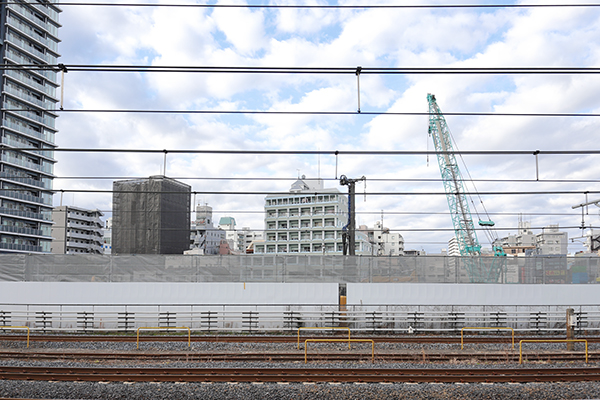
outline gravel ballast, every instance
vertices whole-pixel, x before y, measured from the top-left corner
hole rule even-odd
[[[0,385],[0,398],[77,399],[239,399],[247,400],[286,399],[355,399],[359,400],[374,399],[521,399],[531,400],[544,399],[600,399],[600,382],[539,383],[513,384],[506,383],[490,384],[473,383],[467,384],[448,383],[444,384],[374,383],[365,384],[345,383],[341,384],[319,383],[314,384],[292,383],[287,384],[275,383],[138,383],[120,382],[112,383],[84,382],[43,382],[1,380]],[[268,368],[283,367],[302,368],[306,367],[330,369],[341,368],[476,368],[534,368],[537,364],[531,363],[520,366],[514,363],[394,363],[302,363],[233,362],[191,363],[177,362],[163,363],[142,363],[129,361],[117,364],[126,367],[206,368]],[[190,350],[184,343],[157,342],[147,342],[139,347],[149,351],[193,351],[257,352],[290,350],[295,351],[296,344],[232,343],[193,343]],[[50,349],[116,351],[135,350],[136,343],[116,343],[32,342],[32,350]],[[91,367],[116,366],[116,362],[29,362],[14,360],[5,360],[0,363],[7,366]],[[416,345],[378,343],[376,349],[387,351],[402,350],[460,350],[460,345]],[[581,367],[586,363],[546,363],[537,366],[545,368]],[[479,350],[506,350],[506,344],[498,345],[472,345]],[[536,350],[554,350],[557,346],[553,344],[535,344]],[[22,343],[4,342],[0,347],[9,348],[22,347]]]

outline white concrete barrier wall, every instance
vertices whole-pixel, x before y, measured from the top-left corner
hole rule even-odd
[[[117,283],[86,282],[0,282],[0,304],[94,305],[95,304],[114,305],[150,304],[179,305],[204,304],[208,305],[241,304],[255,305],[266,304],[338,304],[338,284],[334,283],[170,283],[129,282]]]
[[[499,284],[460,284],[396,283],[347,283],[347,304],[352,305],[405,305],[426,306],[430,305],[469,306],[494,306],[498,305],[513,306],[541,305],[546,306],[571,306],[600,305],[600,285],[561,285],[521,284],[517,285]]]

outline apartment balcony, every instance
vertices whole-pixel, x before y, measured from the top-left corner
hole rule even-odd
[[[43,111],[38,111],[43,115],[39,115],[32,111],[24,109],[21,106],[17,109],[13,106],[5,102],[3,106],[7,111],[15,114],[19,117],[28,119],[44,125],[52,129],[55,129],[55,116],[45,116]]]
[[[56,53],[58,50],[58,43],[55,41],[47,39],[39,35],[28,25],[22,23],[16,19],[9,16],[7,19],[7,24],[22,33],[27,35],[31,39],[36,41]]]
[[[53,98],[55,98],[56,94],[56,87],[51,85],[44,85],[37,82],[22,73],[17,70],[5,70],[4,73],[5,75],[14,79],[18,82],[26,85],[33,89],[40,91]]]
[[[95,241],[99,243],[102,239],[102,236],[100,236],[94,233],[79,233],[71,231],[72,232],[67,232],[67,240],[71,239],[70,238],[87,240],[91,241]]]
[[[34,5],[36,10],[40,11],[50,18],[50,19],[54,21],[58,21],[58,12],[52,8],[50,7],[46,7],[43,3],[39,4],[35,3],[29,3],[33,5]]]
[[[49,101],[45,101],[38,98],[30,95],[9,85],[4,85],[3,90],[4,92],[12,95],[21,100],[26,101],[45,110],[51,111],[55,109],[56,103]],[[23,59],[16,61],[21,62],[27,61]],[[12,59],[14,57],[8,57]]]
[[[42,230],[38,229],[22,227],[13,226],[9,225],[0,225],[0,231],[8,233],[13,233],[22,235],[41,236],[45,236]]]
[[[51,206],[52,204],[52,198],[44,199],[43,197],[35,196],[23,193],[23,192],[7,190],[0,190],[0,196],[4,197],[8,197],[12,199],[16,199],[29,202]]]
[[[19,14],[29,21],[33,24],[38,26],[45,30],[53,36],[57,38],[58,32],[58,27],[50,23],[42,21],[35,17],[35,14],[27,7],[18,4],[12,3],[7,4],[7,8]],[[57,18],[51,18],[55,21],[57,21]],[[56,2],[56,0],[52,0],[51,2]]]
[[[8,32],[5,39],[7,43],[12,44],[19,48],[19,49],[32,55],[40,59],[48,64],[55,65],[57,64],[57,57],[51,54],[42,52],[34,48],[31,43],[18,37],[14,34]]]
[[[14,60],[18,64],[22,64],[26,65],[34,63],[34,60],[17,55],[12,49],[17,47],[12,47],[5,52],[5,58],[10,60]],[[31,74],[36,75],[40,75],[47,80],[51,82],[56,82],[57,78],[56,72],[50,69],[34,69],[27,71]],[[54,106],[49,109],[54,110]]]
[[[46,185],[43,181],[34,179],[16,176],[10,173],[4,172],[0,172],[0,178],[11,181],[26,185],[33,186],[37,188],[46,189],[51,190],[51,187],[46,187]]]
[[[71,251],[73,249],[85,250],[86,253],[103,253],[103,249],[101,245],[92,244],[86,243],[80,243],[69,241],[67,241],[66,246],[67,244],[67,248],[66,250],[67,254],[75,253],[79,253],[81,252]]]
[[[0,242],[0,249],[4,250],[8,250],[24,252],[35,252],[39,253],[43,252],[42,247],[42,246],[23,244],[12,243],[8,243]]]
[[[54,133],[47,133],[39,132],[35,130],[20,124],[5,119],[1,121],[3,126],[18,133],[33,137],[42,140],[51,144],[54,144]]]
[[[103,225],[99,217],[79,214],[79,215],[75,214],[75,212],[69,210],[68,215],[68,219],[71,220],[77,220],[82,221],[89,222],[102,227]]]
[[[2,154],[1,159],[3,161],[15,165],[31,169],[31,170],[43,172],[50,174],[54,173],[53,172],[53,165],[49,164],[46,165],[34,163],[30,161],[26,160],[20,159],[6,155],[7,154]]]
[[[15,140],[11,139],[4,135],[1,139],[1,143],[18,148],[29,148],[32,150],[26,150],[36,155],[40,155],[48,158],[54,161],[54,151],[50,150],[42,150],[32,146],[28,143]]]
[[[0,214],[4,214],[32,219],[47,221],[51,221],[52,220],[50,212],[44,213],[40,213],[4,207],[0,207]]]

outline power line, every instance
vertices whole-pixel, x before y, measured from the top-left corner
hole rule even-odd
[[[401,228],[390,229],[387,231],[400,233],[405,232],[455,232],[455,229],[451,227],[447,228]],[[282,233],[300,232],[314,232],[316,229],[302,229],[298,229],[286,230]],[[275,229],[262,228],[260,229],[249,229],[253,232],[275,232]],[[175,228],[161,228],[160,231],[175,231],[179,232],[184,231],[188,231],[187,229]],[[503,231],[513,231],[518,229],[514,227],[495,227],[496,230]],[[322,231],[333,231],[342,232],[342,227],[335,227],[335,228],[316,230],[317,232]],[[580,226],[574,225],[576,226],[560,226],[562,230],[575,229],[580,230]],[[528,229],[533,231],[536,230],[542,230],[548,227],[546,226],[541,226],[537,227],[529,227]],[[135,231],[140,229],[130,228],[119,228],[120,231]],[[73,227],[69,229],[89,230],[89,227]],[[190,225],[190,231],[207,230],[195,228],[194,230]],[[235,229],[235,231],[241,233],[246,232],[242,229]],[[475,231],[483,231],[486,229],[476,227]],[[218,227],[214,227],[215,231],[219,229]],[[357,232],[361,232],[361,230],[357,228]],[[107,229],[105,228],[96,228],[99,229]]]
[[[333,115],[338,115],[342,116],[347,115],[354,116],[358,115],[373,116],[425,116],[430,115],[426,112],[405,112],[373,111],[283,111],[251,110],[177,110],[155,109],[63,109],[59,110],[46,110],[58,114],[70,114],[87,113],[91,114],[98,113],[159,114],[205,114],[209,115],[216,114],[249,115],[320,115],[328,116]],[[510,113],[506,112],[502,113],[494,112],[446,112],[445,116],[467,116],[482,117],[487,116],[520,117],[600,117],[600,113]],[[29,110],[17,109],[0,109],[0,111],[20,112]]]
[[[386,216],[397,215],[452,215],[449,211],[444,212],[422,211],[387,211],[384,213]],[[231,214],[265,214],[265,210],[217,210],[213,209],[211,213],[224,215]],[[581,213],[577,212],[571,213],[534,213],[526,213],[527,216],[573,216],[580,217]],[[490,212],[489,215],[498,216],[516,216],[523,215],[523,212]],[[381,210],[370,211],[366,211],[356,211],[356,215],[381,215]],[[335,213],[328,213],[327,215],[323,215],[324,218],[330,215],[338,216],[347,214],[339,212]],[[311,214],[310,216],[302,215],[291,217],[292,219],[297,217],[300,219],[307,217],[314,217],[316,216]],[[98,209],[97,211],[104,213],[113,213],[112,209],[108,210]],[[203,211],[197,212],[193,206],[190,210],[190,214],[199,213],[203,213]],[[132,213],[139,212],[146,212],[145,210],[133,211],[125,211],[121,210],[120,212]],[[161,211],[164,213],[170,213],[170,211]],[[174,213],[177,211],[171,211]]]
[[[600,179],[470,179],[463,182],[479,182],[502,183],[596,183],[600,183]],[[208,177],[170,176],[169,178],[176,180],[239,181],[294,181],[298,178],[280,177]],[[53,180],[127,180],[146,179],[148,176],[59,176],[55,176]],[[442,178],[367,178],[371,182],[403,182],[434,183],[443,182]],[[338,181],[338,178],[325,178],[321,177],[320,180],[327,181]],[[18,180],[19,176],[4,176],[5,178]]]
[[[159,191],[144,191],[143,194],[187,194],[196,195],[200,194],[223,195],[250,195],[289,196],[291,192],[269,191],[192,191],[190,192],[176,191],[163,192]],[[493,191],[474,193],[476,192],[465,192],[466,195],[474,195],[478,194],[483,195],[563,195],[586,194],[599,194],[600,190],[570,191]],[[441,195],[446,196],[446,192],[363,192],[364,196],[436,196]],[[140,191],[118,191],[98,189],[53,189],[52,191],[59,193],[121,193],[125,194],[130,193],[140,193]],[[322,192],[316,190],[304,194],[308,196],[317,195],[331,195],[331,192]],[[343,197],[344,193],[334,193]],[[29,191],[36,189],[21,189]],[[9,190],[20,190],[18,189],[6,189]]]
[[[310,4],[221,4],[171,3],[128,3],[62,2],[49,3],[55,7],[72,6],[116,7],[153,7],[162,8],[166,7],[171,8],[196,8],[211,9],[215,8],[230,9],[238,8],[261,9],[462,9],[481,8],[485,9],[508,8],[567,8],[598,7],[600,4],[592,3],[577,3],[573,4],[565,3],[553,4],[549,3],[541,4],[512,4],[508,3],[488,4],[410,4],[402,5],[384,4],[342,5],[338,4],[334,5],[326,4],[322,5]],[[21,2],[17,2],[7,1],[0,4],[22,4]],[[38,3],[31,3],[37,6]]]
[[[399,74],[403,75],[410,74],[475,74],[492,75],[534,74],[538,75],[553,74],[600,74],[600,67],[466,67],[329,67],[272,67],[260,66],[256,67],[250,66],[188,66],[172,65],[168,66],[146,65],[68,64],[60,63],[43,65],[33,64],[0,64],[0,69],[15,70],[49,70],[71,72],[135,72],[158,73],[212,73],[255,74],[337,74],[356,75],[375,74],[380,75]]]
[[[418,150],[387,150],[383,151],[373,150],[260,150],[256,149],[236,150],[187,149],[137,149],[115,148],[70,148],[62,147],[45,149],[26,147],[15,147],[13,148],[4,148],[5,150],[20,151],[28,151],[32,152],[39,151],[95,153],[137,153],[160,154],[221,154],[244,155],[356,155],[384,155],[388,156],[397,155],[429,155],[444,154],[467,155],[582,155],[595,155],[600,154],[600,150],[482,150],[452,151]]]

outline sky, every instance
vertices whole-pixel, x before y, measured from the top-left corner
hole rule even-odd
[[[60,62],[66,65],[131,65],[152,66],[368,68],[433,67],[600,67],[600,7],[381,9],[158,7],[64,5],[60,18]],[[325,151],[434,151],[426,116],[358,114],[357,77],[353,74],[238,74],[69,71],[64,78],[64,109],[57,121],[56,145],[65,148],[94,149]],[[286,192],[299,176],[324,179],[325,186],[348,190],[339,184],[339,175],[367,180],[357,184],[357,224],[372,226],[382,219],[385,226],[404,235],[405,248],[440,253],[454,233],[435,155],[334,155],[198,154],[167,154],[166,165],[163,154],[56,152],[54,189],[70,191],[56,194],[53,203],[101,210],[109,217],[112,206],[111,193],[92,193],[83,191],[112,189],[112,180],[165,174],[187,183],[197,192]],[[446,116],[456,147],[460,151],[528,151],[528,155],[465,155],[460,167],[464,178],[471,177],[477,186],[467,185],[467,191],[512,193],[473,197],[473,221],[493,219],[500,237],[515,233],[519,219],[530,222],[535,234],[547,225],[556,224],[573,238],[569,252],[582,251],[581,211],[571,206],[590,200],[599,199],[599,154],[541,155],[536,162],[534,150],[598,151],[598,117]],[[442,112],[531,113],[600,113],[600,77],[596,74],[566,74],[500,75],[364,74],[360,76],[360,108],[363,113],[428,112],[427,93],[434,93]],[[234,216],[239,228],[264,229],[264,195],[197,194],[192,201],[214,207],[214,218]],[[261,2],[172,0],[143,2],[147,4],[294,4],[315,5],[402,4],[396,1],[265,0]],[[68,110],[168,110],[350,112],[344,115],[315,115],[72,112]],[[586,207],[585,226],[600,226],[599,207]],[[521,192],[571,191],[576,194],[521,194]],[[484,249],[492,246],[481,231],[477,234]],[[405,4],[453,4],[417,0]]]

